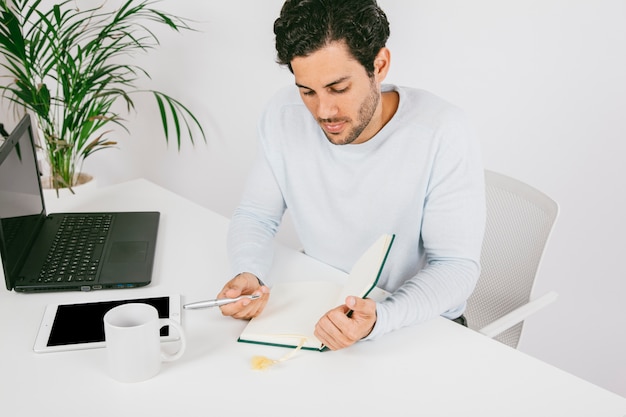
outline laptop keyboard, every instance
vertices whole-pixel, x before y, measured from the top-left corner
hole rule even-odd
[[[55,282],[89,282],[94,281],[99,267],[100,259],[113,217],[111,214],[95,215],[87,216],[67,216],[62,220],[39,277],[37,281],[46,283]]]

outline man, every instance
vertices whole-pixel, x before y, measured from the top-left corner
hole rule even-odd
[[[392,294],[382,302],[348,296],[345,304],[326,313],[316,325],[315,334],[329,349],[342,349],[362,339],[373,339],[395,329],[428,320],[439,315],[452,319],[460,318],[480,272],[479,260],[484,226],[484,183],[479,151],[469,132],[462,113],[455,107],[425,91],[382,84],[390,68],[390,52],[385,45],[390,32],[387,18],[374,0],[287,0],[274,26],[279,61],[293,72],[296,86],[280,91],[270,102],[259,123],[259,152],[241,201],[232,218],[227,244],[236,276],[225,285],[218,298],[256,293],[263,296],[256,300],[244,300],[222,307],[223,314],[247,320],[261,313],[270,295],[271,276],[266,276],[272,262],[272,240],[288,207],[305,253],[339,269],[349,271],[360,255],[384,232],[397,235],[378,285]]]

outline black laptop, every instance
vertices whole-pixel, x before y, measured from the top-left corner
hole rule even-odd
[[[148,285],[151,280],[160,213],[156,212],[134,212],[68,213],[46,214],[30,119],[27,114],[5,140],[0,139],[0,249],[7,290],[25,292],[89,290],[138,287]]]

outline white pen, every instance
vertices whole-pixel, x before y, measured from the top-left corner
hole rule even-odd
[[[185,309],[198,309],[214,307],[220,306],[236,302],[242,299],[249,299],[253,300],[258,298],[261,296],[255,294],[251,295],[244,295],[234,298],[226,298],[209,300],[191,303],[187,304],[182,307]]]

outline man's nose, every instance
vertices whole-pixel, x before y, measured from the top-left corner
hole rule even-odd
[[[319,98],[317,114],[320,119],[331,119],[336,116],[339,112],[338,111],[338,106],[335,98],[330,95],[325,95]]]

